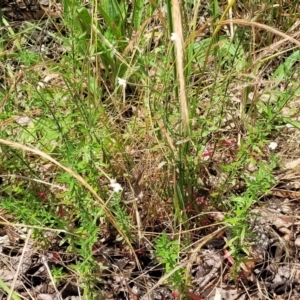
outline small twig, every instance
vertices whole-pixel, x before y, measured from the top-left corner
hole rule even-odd
[[[230,40],[232,43],[234,36],[234,30],[233,23],[231,23],[229,24],[230,30]],[[228,4],[230,7],[229,12],[228,10],[229,19],[231,20],[233,19],[233,15],[232,6],[230,6],[230,0],[228,0]]]
[[[8,295],[7,300],[11,300],[11,299],[13,296],[14,289],[16,284],[16,282],[18,278],[22,263],[23,263],[23,259],[26,251],[30,236],[31,236],[32,230],[33,229],[29,229],[27,235],[23,249],[21,257],[19,261],[19,263],[15,274],[14,277],[9,294]]]
[[[47,271],[52,283],[54,289],[57,294],[59,300],[63,300],[63,299],[60,293],[57,288],[52,275],[51,272],[50,268],[49,268],[47,260],[45,256],[43,255],[41,258],[41,260]]]
[[[67,191],[67,188],[57,185],[41,180],[28,177],[20,175],[10,174],[3,174],[5,175],[1,175],[0,177],[7,177],[23,179],[25,180],[32,181],[44,184],[44,185],[48,185],[54,188],[55,188],[59,189],[63,191]]]
[[[199,242],[192,251],[192,256],[191,254],[190,258],[186,258],[177,266],[168,273],[161,277],[151,288],[144,297],[149,296],[152,291],[162,284],[169,278],[177,271],[182,268],[186,268],[186,269],[189,274],[192,265],[196,258],[201,248],[210,240],[221,233],[226,230],[226,227],[223,227],[208,235],[199,241]]]

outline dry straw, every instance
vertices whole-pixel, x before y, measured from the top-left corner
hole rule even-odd
[[[78,174],[71,169],[63,165],[49,155],[38,149],[20,144],[15,142],[2,139],[0,139],[0,144],[2,144],[13,148],[18,149],[35,154],[51,162],[59,167],[68,173],[73,177],[93,195],[97,206],[101,207],[106,215],[108,219],[118,231],[119,233],[129,246],[132,248],[131,244],[128,238],[124,232],[120,229],[116,220],[112,213],[109,209],[104,201],[83,177]]]
[[[179,0],[173,0],[173,7],[172,5],[173,11],[172,11],[174,31],[176,38],[174,38],[174,42],[176,51],[176,58],[177,74],[179,82],[179,95],[180,99],[179,100],[181,108],[182,126],[182,133],[186,135],[189,131],[189,115],[187,99],[186,94],[186,89],[184,71],[184,49],[182,24],[180,4],[179,5]]]

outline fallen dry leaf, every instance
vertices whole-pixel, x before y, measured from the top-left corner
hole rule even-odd
[[[215,297],[214,295],[214,300],[222,300],[222,296],[218,288],[216,288]]]
[[[297,159],[292,161],[290,161],[286,163],[285,163],[283,167],[286,169],[293,169],[297,167],[299,164],[300,166],[300,158]]]
[[[188,293],[187,295],[190,300],[205,300],[205,299],[198,295],[192,293]]]

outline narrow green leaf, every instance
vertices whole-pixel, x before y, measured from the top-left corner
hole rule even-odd
[[[271,78],[273,79],[282,80],[291,73],[291,70],[293,66],[300,58],[300,50],[298,50],[293,53],[286,59],[284,63],[283,63],[276,69]]]
[[[83,32],[89,35],[91,31],[92,19],[90,14],[86,8],[85,7],[81,7],[77,9],[78,19],[81,26]]]
[[[143,10],[143,8],[144,0],[135,0],[133,6],[132,22],[134,25],[134,29],[137,30],[138,30],[142,22]]]
[[[108,37],[108,35],[114,35],[114,39],[120,39],[123,35],[124,37],[125,33],[126,27],[124,23],[126,20],[126,6],[123,1],[120,1],[120,5],[117,1],[113,0],[109,0],[107,1],[103,1],[102,5],[98,5],[98,10],[105,22],[107,27],[107,31],[105,32],[105,36]],[[113,36],[112,38],[109,40],[112,40]]]
[[[0,281],[0,289],[1,289],[8,294],[9,294],[10,290],[10,289],[2,280],[1,278]],[[21,300],[21,299],[14,291],[12,294],[12,299],[15,300]]]
[[[300,122],[297,121],[289,118],[284,118],[285,122],[288,124],[290,124],[298,129],[300,129]]]

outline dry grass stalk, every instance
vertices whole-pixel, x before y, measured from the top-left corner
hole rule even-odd
[[[291,36],[288,35],[277,29],[267,25],[256,22],[244,20],[245,19],[233,19],[231,20],[227,20],[221,21],[217,24],[220,25],[227,25],[232,23],[237,24],[254,27],[257,27],[273,33],[280,36],[289,41],[292,43],[297,44],[295,45],[300,46],[300,42]]]
[[[92,194],[97,201],[95,204],[101,207],[105,213],[108,219],[116,229],[131,249],[134,255],[135,254],[134,250],[129,239],[125,233],[120,229],[116,220],[112,213],[109,209],[104,201],[82,176],[78,174],[71,169],[61,164],[56,160],[49,155],[38,149],[30,147],[14,142],[6,140],[0,139],[0,144],[2,144],[13,148],[18,149],[32,153],[33,153],[53,163],[68,173],[73,177]]]
[[[183,51],[184,53],[183,41],[182,22],[180,5],[178,0],[173,0],[173,13],[172,11],[173,18],[173,22],[174,30],[176,37],[174,41],[175,45],[176,53],[176,58],[177,74],[179,81],[179,93],[182,118],[182,133],[186,134],[189,130],[189,114],[186,93],[186,89],[184,73],[184,60]]]
[[[27,251],[27,247],[29,242],[30,237],[32,233],[32,229],[29,229],[27,235],[23,249],[21,257],[19,261],[19,263],[11,286],[10,291],[8,295],[7,300],[11,300],[13,297],[14,290],[20,271],[21,267],[23,263],[24,255],[25,257],[25,252]]]

